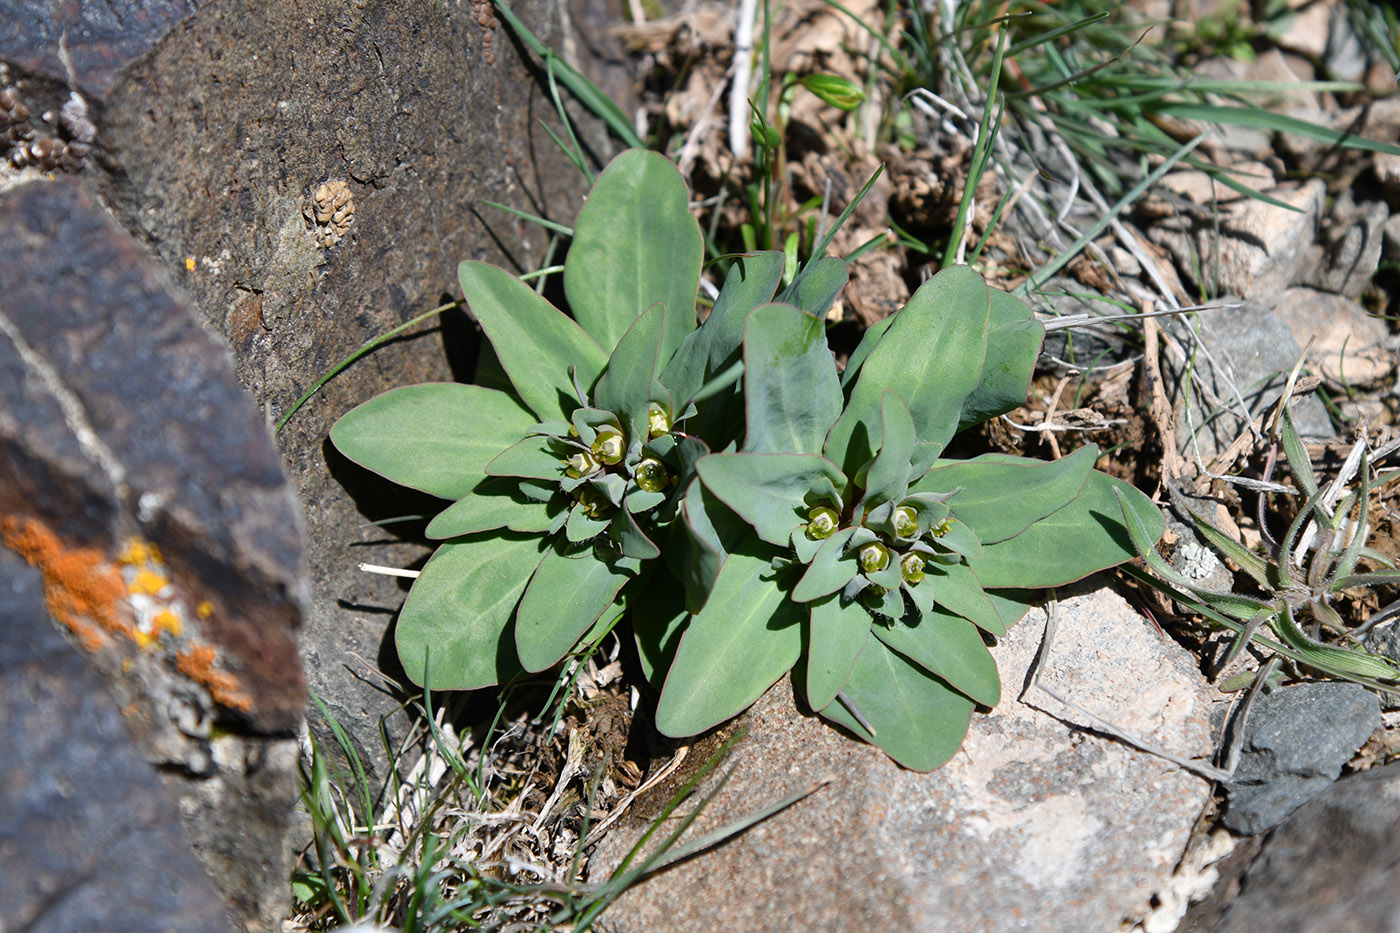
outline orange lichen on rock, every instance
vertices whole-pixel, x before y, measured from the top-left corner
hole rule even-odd
[[[7,516],[0,519],[0,541],[39,570],[43,578],[47,608],[53,617],[73,631],[87,650],[94,651],[108,642],[104,632],[134,639],[134,629],[119,612],[127,590],[116,568],[107,563],[101,551],[89,548],[68,548],[52,530],[36,519],[19,519]]]
[[[252,706],[251,698],[241,692],[239,680],[232,675],[215,667],[217,655],[215,648],[204,643],[195,643],[189,650],[179,653],[176,660],[177,668],[184,675],[208,688],[213,699],[222,706],[247,712]]]

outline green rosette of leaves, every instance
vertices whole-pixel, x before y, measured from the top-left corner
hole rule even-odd
[[[773,298],[783,268],[780,252],[737,258],[704,326],[697,328],[695,312],[703,245],[681,175],[665,157],[639,149],[619,155],[599,176],[576,220],[563,281],[572,317],[555,308],[518,278],[484,262],[462,262],[459,271],[464,294],[498,361],[502,388],[457,384],[423,384],[390,390],[347,413],[331,430],[332,442],[351,460],[393,481],[452,502],[427,526],[427,535],[442,542],[416,578],[399,617],[395,640],[404,669],[415,682],[443,689],[473,689],[503,682],[521,671],[544,671],[581,644],[594,644],[618,618],[654,564],[697,460],[740,430],[728,415],[738,391],[733,377],[744,318],[752,308]]]
[[[932,770],[957,752],[975,707],[995,706],[1001,684],[984,636],[1000,636],[1026,612],[1033,589],[1064,584],[1136,556],[1115,491],[1154,537],[1161,535],[1163,520],[1144,494],[1091,468],[1098,452],[1089,446],[1053,463],[992,454],[960,462],[940,457],[953,434],[1023,403],[1044,331],[1021,301],[990,287],[968,266],[945,269],[917,291],[902,310],[870,331],[839,378],[819,319],[795,307],[769,303],[747,315],[744,342],[746,431],[741,449],[702,457],[682,508],[690,533],[715,570],[703,608],[637,633],[647,667],[664,682],[655,720],[663,733],[691,735],[733,717],[791,669],[795,687],[813,710],[914,770]]]

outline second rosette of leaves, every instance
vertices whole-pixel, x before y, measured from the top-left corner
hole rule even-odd
[[[870,330],[839,377],[819,319],[791,305],[765,304],[748,314],[743,337],[745,431],[741,450],[699,457],[681,509],[694,543],[704,603],[693,615],[675,613],[667,625],[635,620],[645,667],[664,683],[656,718],[662,732],[679,736],[703,731],[737,714],[791,669],[795,686],[812,709],[916,770],[934,769],[957,752],[975,706],[992,707],[1000,700],[1000,682],[983,636],[1000,636],[1026,612],[1033,589],[1064,584],[1134,557],[1114,490],[1157,536],[1163,520],[1144,494],[1091,468],[1098,452],[1091,446],[1053,463],[992,454],[962,461],[941,458],[953,434],[1023,403],[1044,331],[1021,301],[987,286],[972,269],[957,266],[932,278],[899,313]]]

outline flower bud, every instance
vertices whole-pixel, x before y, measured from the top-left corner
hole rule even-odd
[[[648,439],[654,439],[669,433],[671,429],[671,421],[664,409],[657,402],[650,402],[648,408]]]
[[[800,84],[824,102],[844,111],[850,111],[867,98],[863,89],[850,80],[831,74],[813,74],[803,78]]]
[[[806,528],[806,535],[809,540],[824,540],[832,536],[838,528],[839,522],[839,516],[834,509],[822,506],[812,508],[809,512],[809,523]]]
[[[878,610],[882,607],[884,598],[886,594],[885,588],[878,585],[869,585],[861,591],[861,600],[868,609],[874,610]]]
[[[637,486],[646,492],[659,492],[665,489],[670,483],[670,474],[665,465],[659,460],[649,457],[641,460],[635,468],[634,477]]]
[[[595,440],[592,445],[592,451],[597,460],[606,465],[615,465],[621,462],[625,453],[625,446],[622,434],[617,430],[607,427],[599,429]]]
[[[953,528],[953,521],[951,517],[947,517],[930,529],[930,535],[935,538],[941,537],[947,534]]]
[[[588,451],[576,451],[566,459],[566,474],[572,478],[579,478],[590,474],[599,469],[599,462]]]
[[[912,538],[916,535],[918,526],[917,515],[913,508],[906,506],[902,506],[894,510],[893,525],[896,536],[900,538]]]
[[[900,561],[901,574],[904,581],[910,585],[916,585],[924,579],[925,575],[924,567],[925,563],[923,558],[914,551],[904,554]]]
[[[888,567],[890,560],[890,550],[878,541],[869,543],[860,549],[858,559],[861,570],[868,574],[880,571]]]

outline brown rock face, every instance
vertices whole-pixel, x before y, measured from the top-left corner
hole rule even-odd
[[[541,264],[547,240],[537,229],[479,201],[487,199],[569,221],[587,184],[537,126],[554,112],[506,33],[470,4],[329,2],[313,0],[273,4],[210,0],[114,82],[101,102],[102,188],[124,222],[155,250],[168,274],[191,294],[197,317],[232,345],[238,376],[274,419],[330,368],[374,336],[459,295],[455,266],[464,259],[488,259],[521,269]],[[310,605],[301,645],[310,685],[356,742],[372,774],[384,772],[378,721],[398,707],[373,668],[398,668],[386,630],[405,593],[399,581],[358,572],[358,561],[407,566],[428,552],[412,542],[422,524],[373,528],[366,521],[433,512],[433,508],[338,459],[325,440],[330,425],[353,405],[398,384],[469,377],[475,362],[475,337],[466,317],[454,311],[411,339],[388,344],[332,380],[277,438],[306,519]],[[544,40],[560,47],[560,10],[555,0],[531,0],[514,8]]]

